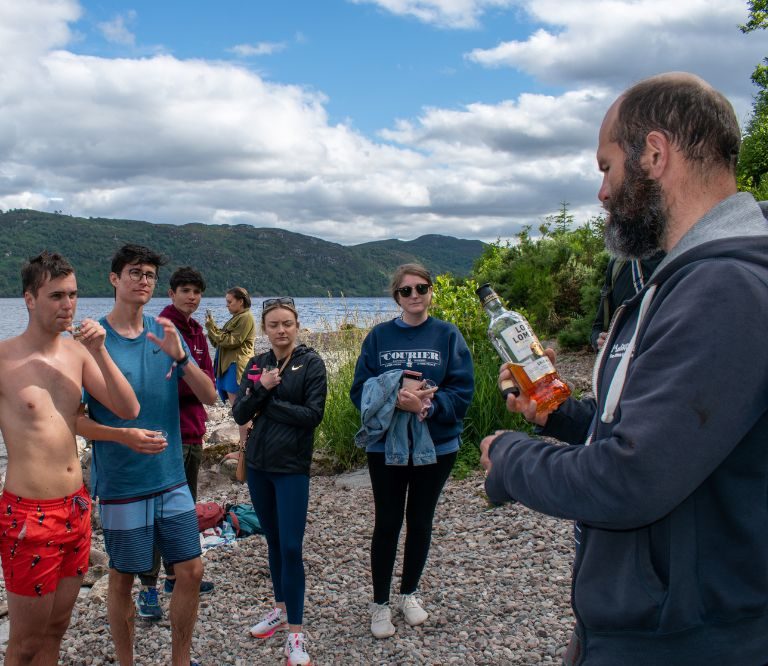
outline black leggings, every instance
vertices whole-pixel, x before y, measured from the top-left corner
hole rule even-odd
[[[439,456],[435,465],[414,466],[410,460],[408,466],[386,466],[384,453],[369,453],[367,455],[375,506],[375,525],[371,545],[371,566],[374,591],[374,602],[380,604],[388,602],[399,536],[405,513],[406,523],[406,533],[403,568],[400,589],[401,595],[416,592],[429,553],[434,515],[438,499],[456,460],[457,452]]]

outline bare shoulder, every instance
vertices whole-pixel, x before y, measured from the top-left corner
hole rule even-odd
[[[17,336],[9,339],[0,341],[0,364],[7,364],[22,361],[30,356],[33,352],[30,346],[26,344],[22,336]]]

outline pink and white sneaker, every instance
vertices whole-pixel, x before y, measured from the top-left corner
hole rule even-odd
[[[286,659],[286,666],[311,666],[310,658],[305,648],[305,641],[303,633],[289,633],[284,652]]]
[[[251,627],[249,632],[251,636],[262,639],[269,638],[277,631],[287,626],[287,619],[285,614],[281,609],[276,607],[258,623]]]

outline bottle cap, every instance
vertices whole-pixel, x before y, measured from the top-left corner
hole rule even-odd
[[[498,299],[498,296],[490,285],[489,283],[485,283],[476,289],[476,293],[480,300],[483,306],[484,305],[491,300]]]

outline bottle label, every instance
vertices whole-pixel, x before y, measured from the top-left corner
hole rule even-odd
[[[555,371],[554,367],[547,356],[541,356],[524,365],[524,369],[531,382],[534,383],[539,379]]]
[[[535,344],[537,340],[531,328],[524,320],[505,328],[500,334],[503,339],[514,354],[515,360],[519,362],[527,359],[533,352]]]

